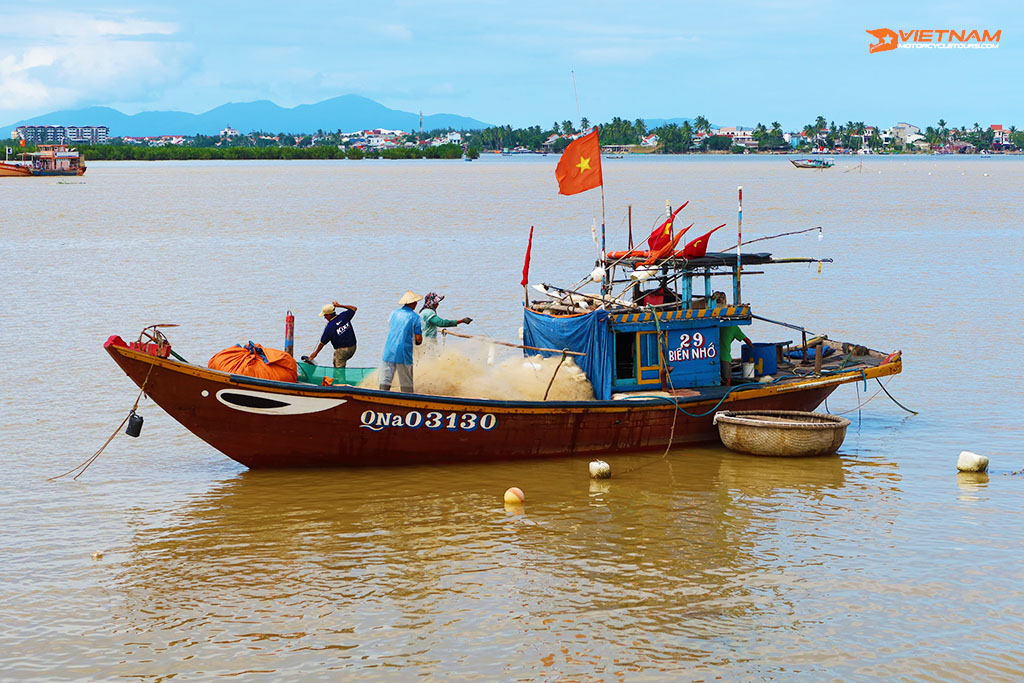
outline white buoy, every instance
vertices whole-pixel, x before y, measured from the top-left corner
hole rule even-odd
[[[599,460],[589,462],[589,469],[590,477],[596,479],[607,479],[611,477],[611,469],[609,463]]]
[[[968,451],[962,451],[959,456],[957,463],[957,469],[962,472],[985,472],[989,464],[989,458],[979,454]]]
[[[604,269],[598,265],[592,272],[590,276],[593,282],[598,283],[603,281],[605,273]]]

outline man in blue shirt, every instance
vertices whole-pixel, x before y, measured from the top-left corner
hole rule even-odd
[[[424,298],[408,289],[399,301],[400,307],[390,315],[388,335],[384,345],[379,378],[379,386],[381,390],[390,390],[396,373],[397,373],[402,393],[413,393],[413,344],[419,345],[423,341],[421,320],[415,311],[415,304]]]
[[[339,304],[336,300],[331,303],[323,306],[321,316],[328,321],[322,334],[320,341],[312,354],[307,358],[311,364],[325,344],[330,343],[334,348],[334,367],[346,367],[347,361],[356,353],[356,339],[351,321],[357,310],[355,306]],[[335,308],[345,309],[336,315]]]

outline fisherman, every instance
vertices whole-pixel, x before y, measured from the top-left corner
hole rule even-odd
[[[399,301],[400,307],[390,315],[388,335],[384,345],[379,380],[379,388],[385,391],[390,390],[396,373],[399,380],[401,391],[405,393],[413,393],[413,343],[420,345],[423,341],[421,318],[415,311],[415,306],[423,297],[408,289]]]
[[[308,362],[313,363],[316,356],[326,343],[331,343],[334,348],[333,366],[342,368],[346,367],[347,362],[356,352],[356,338],[351,322],[357,310],[355,306],[341,304],[334,300],[331,304],[327,304],[322,307],[321,317],[325,318],[327,322],[319,342],[313,353],[308,356]],[[336,313],[336,308],[345,309],[340,313]]]
[[[741,330],[739,326],[729,325],[720,328],[720,339],[719,352],[721,363],[721,374],[723,386],[731,386],[732,373],[731,368],[732,357],[731,352],[731,345],[734,340],[740,340],[749,346],[753,346],[752,342]],[[724,308],[727,304],[727,299],[725,293],[718,291],[711,296],[715,308]]]
[[[466,317],[456,320],[451,320],[443,318],[437,315],[436,309],[440,303],[445,297],[434,292],[429,292],[424,298],[423,304],[420,315],[423,329],[423,336],[428,339],[436,339],[438,328],[454,327],[460,324],[468,324],[472,322],[472,318]]]

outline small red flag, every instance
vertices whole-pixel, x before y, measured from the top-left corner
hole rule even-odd
[[[523,270],[523,277],[521,285],[525,287],[528,285],[528,274],[531,255],[532,243],[532,239],[534,226],[531,226],[530,232]]]
[[[668,219],[659,226],[652,232],[647,241],[651,252],[656,252],[668,242],[671,238],[672,224],[676,216],[688,203],[688,200],[675,210]]]
[[[559,194],[572,195],[603,185],[600,157],[600,146],[597,127],[592,132],[573,141],[565,149],[556,167],[556,179],[559,184]]]
[[[688,259],[703,258],[706,254],[710,235],[726,225],[722,224],[687,244],[683,250],[683,258]]]
[[[681,238],[693,225],[692,223],[682,230],[671,240],[665,243],[661,248],[656,251],[651,251],[649,257],[640,265],[651,265],[655,263],[660,259],[673,256],[673,252]]]
[[[22,139],[20,139],[19,142],[20,146],[25,147],[26,145],[26,140]]]

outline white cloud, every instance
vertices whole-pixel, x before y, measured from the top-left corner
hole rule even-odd
[[[179,81],[187,69],[191,51],[188,46],[168,39],[178,30],[174,25],[131,17],[93,17],[77,13],[51,14],[43,16],[0,16],[0,22],[19,26],[18,38],[0,43],[0,109],[25,117],[47,111],[115,100],[124,101],[144,96],[154,88]]]

